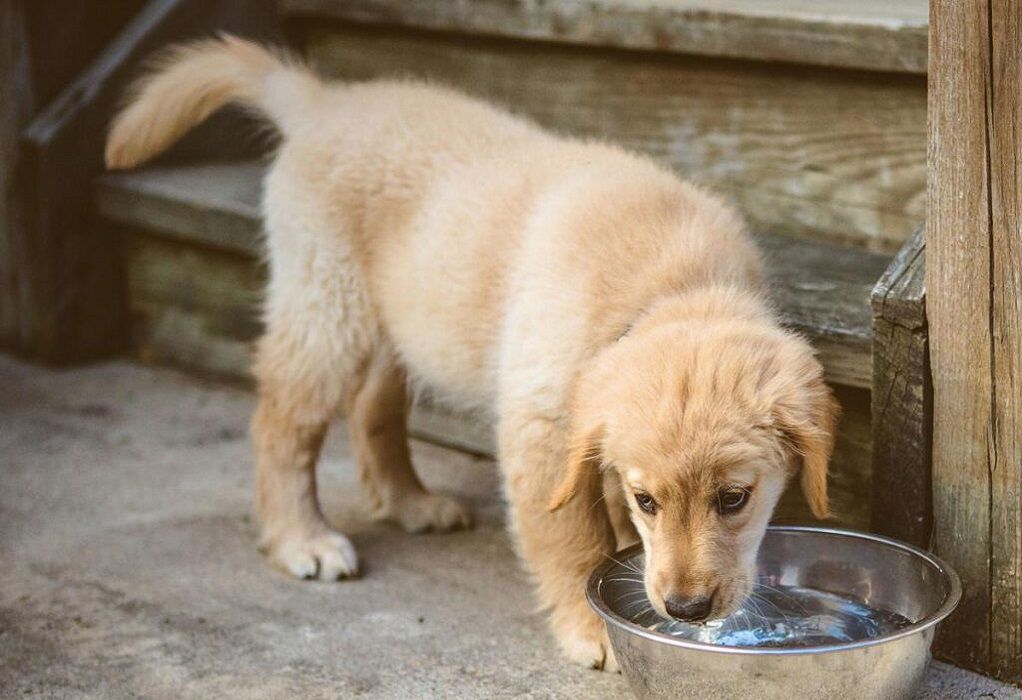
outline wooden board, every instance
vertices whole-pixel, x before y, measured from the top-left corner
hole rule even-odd
[[[876,279],[882,274],[889,260],[886,256],[785,237],[762,234],[756,237],[766,254],[775,302],[786,324],[806,334],[816,345],[831,381],[855,387],[871,386],[871,315],[868,296]],[[258,205],[262,167],[252,163],[183,166],[107,176],[97,184],[97,200],[100,211],[112,220],[202,245],[242,253],[255,257],[260,256]]]
[[[966,3],[936,0],[931,3],[929,169],[926,282],[934,398],[933,449],[934,518],[936,550],[950,561],[962,577],[964,593],[960,608],[942,627],[938,638],[940,653],[961,664],[1017,682],[1022,680],[1022,327],[1022,238],[1022,174],[1018,167],[1022,155],[1022,4],[988,0]]]
[[[266,166],[256,162],[236,162],[232,163],[204,163],[146,170],[104,176],[96,183],[95,196],[100,213],[113,220],[157,232],[163,235],[256,257],[262,255],[260,214],[261,180]]]
[[[611,140],[650,154],[734,199],[757,229],[852,244],[893,254],[923,218],[925,182],[925,82],[921,76],[895,76],[567,47],[364,28],[360,25],[309,26],[306,52],[321,70],[339,77],[358,80],[384,76],[417,76],[452,85],[505,106],[559,132]]]
[[[454,0],[282,0],[283,12],[307,18],[325,17],[354,22],[567,43],[771,61],[777,61],[915,73],[926,72],[927,6],[925,0],[717,0],[599,0],[591,3],[574,0],[549,0],[539,3],[522,0],[474,0],[471,4]]]
[[[251,257],[237,252],[203,246],[177,238],[125,229],[130,301],[135,352],[142,360],[172,364],[220,377],[250,381],[249,369],[251,346],[259,331],[257,303],[263,282],[263,270]],[[832,470],[831,490],[835,523],[868,529],[870,514],[870,456],[868,391],[838,387],[837,394],[845,410]],[[477,453],[494,454],[493,423],[485,416],[456,412],[427,399],[414,406],[409,425],[413,436]],[[797,488],[791,488],[777,514],[782,522],[808,522],[813,520]]]
[[[874,322],[872,410],[873,420],[873,474],[872,523],[875,531],[923,547],[929,547],[932,533],[931,457],[932,399],[925,303],[925,239],[921,228],[909,240],[877,284],[872,295]]]

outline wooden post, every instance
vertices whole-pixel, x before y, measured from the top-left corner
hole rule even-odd
[[[1022,678],[1022,380],[1022,260],[1020,142],[1022,124],[1022,3],[1011,0],[930,0],[928,204],[926,285],[933,386],[933,474],[935,541],[937,552],[948,559],[963,577],[964,597],[958,612],[941,627],[938,653],[956,662],[1013,681]]]
[[[925,303],[925,251],[924,232],[920,228],[906,243],[874,288],[871,299],[873,313],[872,458],[872,527],[874,531],[924,547],[930,544],[932,521],[931,490],[931,444],[932,402]]]
[[[0,3],[0,345],[12,348],[21,348],[24,340],[20,314],[23,282],[20,263],[24,257],[24,251],[19,244],[24,238],[23,208],[15,193],[14,184],[18,152],[18,134],[30,117],[34,103],[29,57],[27,29],[22,3],[18,2]]]

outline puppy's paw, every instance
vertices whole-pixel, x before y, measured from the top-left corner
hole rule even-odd
[[[326,530],[310,536],[286,535],[266,547],[271,563],[278,568],[298,578],[313,580],[332,581],[355,576],[358,572],[358,560],[354,547],[346,536],[331,530]]]
[[[387,510],[385,517],[398,523],[408,533],[445,532],[472,527],[472,519],[469,511],[457,500],[443,495],[428,493],[418,493],[406,496]]]
[[[562,630],[557,632],[558,641],[564,654],[574,663],[593,669],[615,673],[620,671],[603,624],[599,623],[598,627],[591,625],[581,625],[574,629]]]

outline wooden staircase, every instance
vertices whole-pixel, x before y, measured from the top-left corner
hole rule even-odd
[[[444,82],[505,105],[559,131],[612,140],[653,155],[731,197],[748,217],[767,256],[774,297],[786,324],[812,339],[845,411],[831,479],[838,523],[886,529],[876,514],[893,506],[888,500],[874,498],[870,391],[877,379],[873,368],[874,316],[869,296],[897,250],[921,221],[925,183],[925,1],[891,8],[882,3],[813,2],[798,10],[775,10],[747,1],[650,3],[605,0],[601,3],[480,1],[473,3],[384,0],[284,0],[278,4],[289,34],[321,72],[346,80],[402,75]],[[258,203],[263,163],[246,161],[178,164],[100,178],[94,191],[99,212],[125,243],[133,353],[144,360],[170,363],[222,376],[247,378],[251,342],[259,332],[257,305],[264,274],[260,261]],[[493,453],[492,427],[484,416],[454,415],[426,399],[413,411],[413,432],[421,437],[481,453]],[[787,495],[778,514],[781,520],[809,519],[799,496]],[[907,523],[928,507],[928,496],[894,505]]]

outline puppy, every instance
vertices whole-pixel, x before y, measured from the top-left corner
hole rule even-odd
[[[750,589],[757,546],[786,481],[797,473],[809,504],[819,518],[827,514],[826,476],[837,410],[809,344],[781,328],[765,300],[759,256],[735,210],[648,159],[610,145],[557,137],[520,118],[449,90],[412,82],[325,84],[296,61],[240,39],[227,37],[177,48],[142,81],[112,127],[105,156],[110,169],[131,168],[156,155],[221,106],[235,102],[263,115],[283,138],[265,182],[263,208],[271,274],[265,300],[265,326],[254,364],[259,400],[253,423],[263,548],[274,565],[300,578],[337,579],[357,573],[357,555],[346,537],[330,528],[318,506],[314,468],[328,422],[344,409],[366,489],[378,512],[412,531],[467,527],[470,514],[453,499],[425,491],[410,463],[405,423],[409,384],[427,386],[458,407],[491,412],[497,423],[499,455],[514,536],[563,651],[573,660],[596,668],[615,669],[604,628],[583,599],[584,582],[592,569],[614,553],[629,521],[646,549],[645,591],[658,613],[693,622],[733,612]]]

